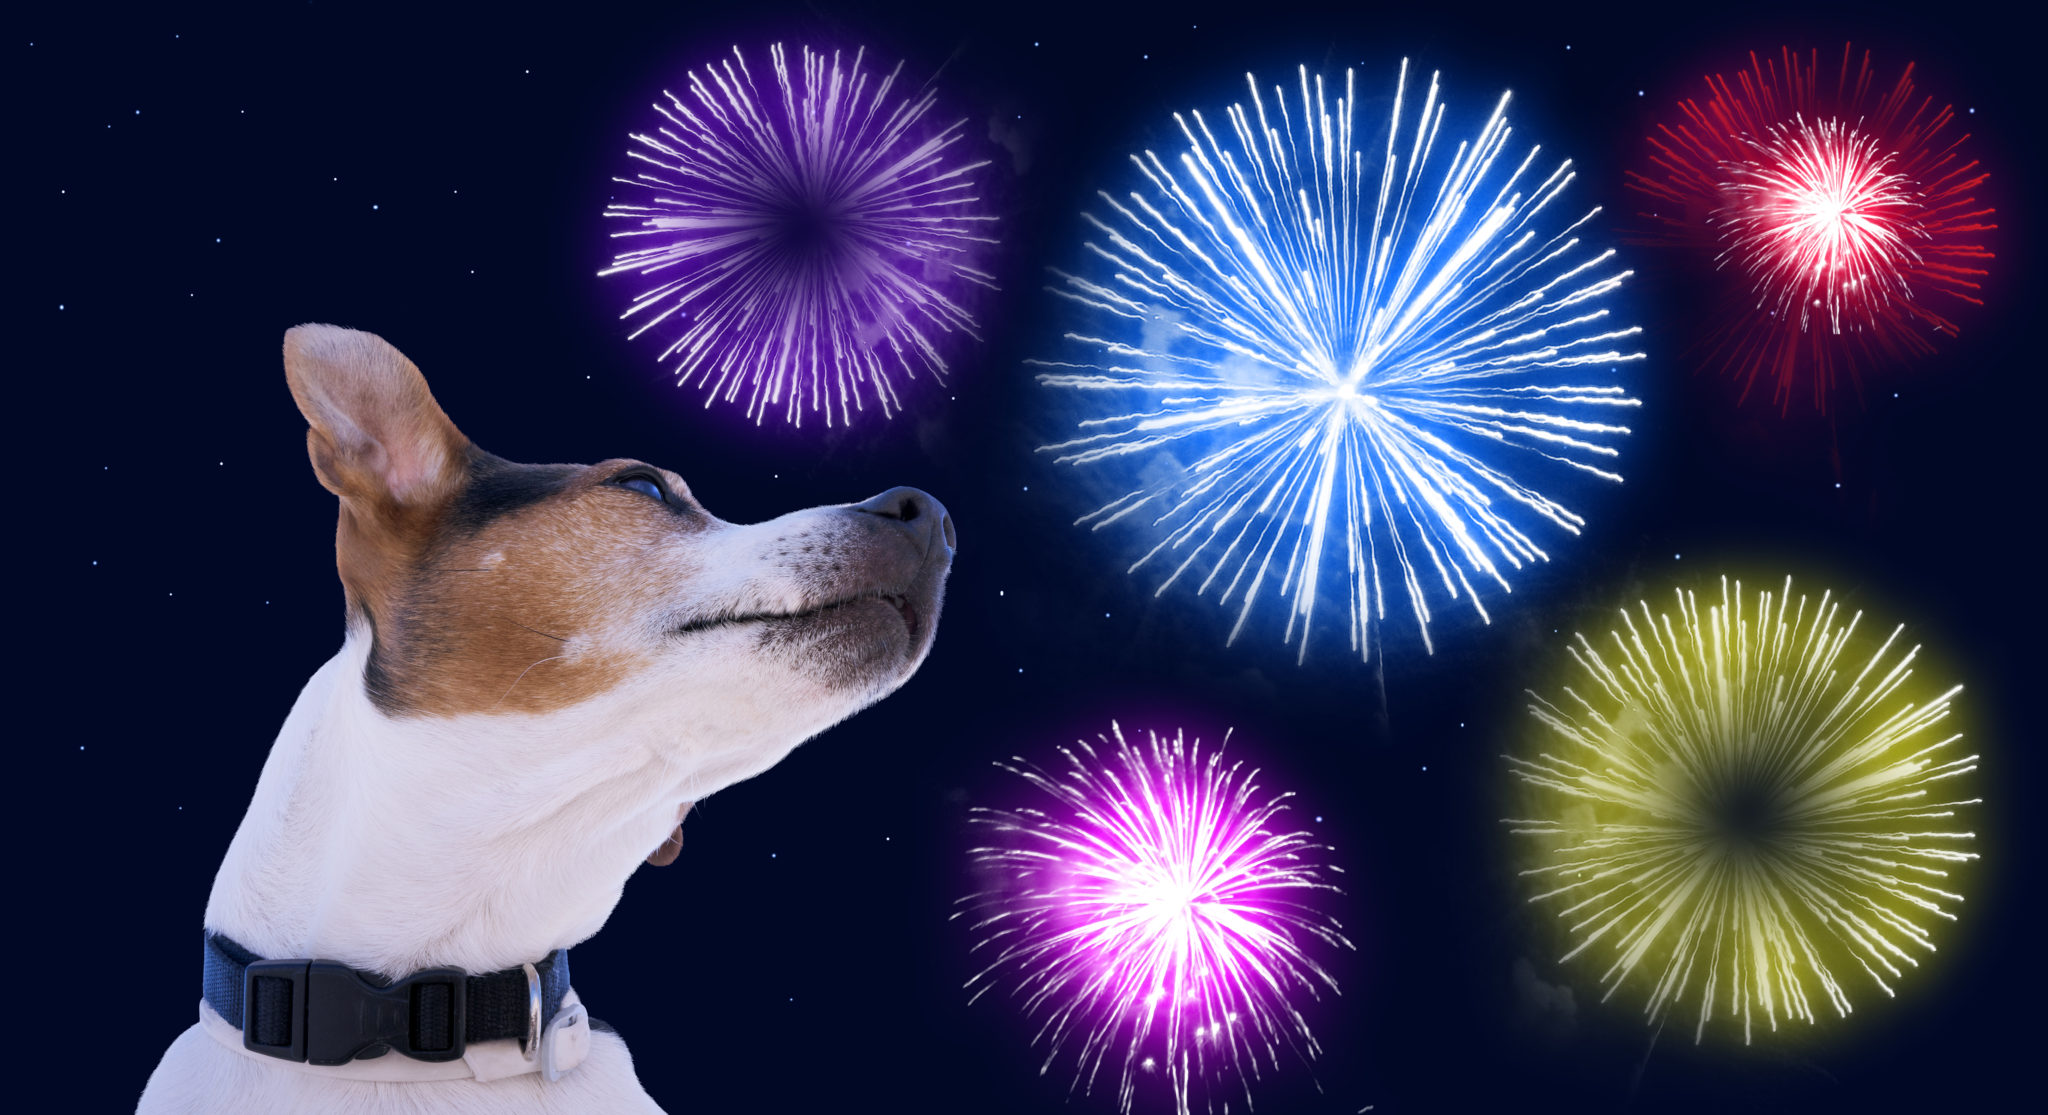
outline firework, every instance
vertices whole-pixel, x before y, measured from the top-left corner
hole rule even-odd
[[[1644,1014],[1659,1025],[1676,1012],[1696,1012],[1695,1041],[1719,1015],[1739,1020],[1746,1043],[1760,1014],[1773,1032],[1782,1020],[1816,1021],[1816,1007],[1848,1016],[1852,987],[1874,985],[1891,996],[1895,979],[1936,948],[1930,926],[1955,919],[1950,871],[1975,857],[1972,832],[1957,830],[1957,810],[1979,803],[1958,791],[1977,766],[1953,734],[1937,739],[1959,686],[1924,701],[1913,699],[1912,666],[1919,648],[1896,654],[1900,627],[1858,665],[1860,612],[1844,623],[1831,596],[1760,592],[1751,604],[1723,578],[1720,604],[1702,611],[1691,592],[1678,592],[1675,613],[1624,612],[1605,653],[1580,634],[1570,649],[1589,689],[1566,689],[1562,708],[1538,696],[1530,709],[1562,751],[1508,760],[1530,790],[1538,817],[1511,821],[1515,832],[1544,840],[1541,865],[1523,872],[1546,888],[1530,901],[1557,905],[1574,943],[1564,957],[1601,956],[1607,998],[1626,983],[1645,994]]]
[[[858,52],[848,64],[805,47],[795,69],[779,43],[768,51],[774,85],[761,88],[742,53],[687,75],[686,97],[667,92],[656,108],[664,123],[651,134],[634,134],[628,156],[642,166],[631,178],[616,178],[641,200],[608,205],[605,215],[635,226],[612,235],[624,244],[602,276],[630,272],[646,280],[622,317],[638,323],[631,337],[672,322],[674,338],[661,354],[679,377],[706,390],[706,404],[745,400],[746,414],[758,424],[773,410],[798,427],[807,413],[843,425],[872,405],[886,418],[902,407],[896,380],[924,373],[943,379],[946,346],[955,335],[974,336],[975,323],[961,295],[974,287],[993,287],[991,276],[976,267],[994,218],[980,211],[974,173],[989,164],[958,158],[964,120],[940,129],[928,124],[934,92],[897,93],[901,65],[877,81]]]
[[[1137,1073],[1163,1072],[1184,1115],[1197,1082],[1231,1073],[1248,1087],[1263,1059],[1276,1069],[1283,1043],[1306,1057],[1319,1052],[1305,1020],[1288,997],[1337,990],[1334,981],[1309,955],[1312,940],[1350,948],[1337,923],[1307,904],[1313,890],[1332,891],[1319,856],[1328,848],[1279,825],[1288,793],[1262,797],[1254,771],[1224,760],[1223,749],[1149,732],[1149,746],[1133,746],[1114,724],[1101,754],[1085,740],[1065,750],[1065,771],[1003,765],[1044,793],[1041,806],[1013,811],[975,809],[972,820],[990,827],[1001,846],[977,847],[969,855],[995,886],[962,901],[976,918],[977,950],[994,956],[968,984],[975,998],[1005,982],[1040,1026],[1048,1068],[1069,1043],[1078,1047],[1075,1086],[1091,1085],[1107,1063],[1118,1076],[1119,1105],[1129,1112]]]
[[[1932,353],[1934,336],[1957,334],[1946,306],[1980,303],[1981,262],[1993,257],[1981,241],[1993,211],[1974,196],[1987,176],[1959,150],[1968,134],[1955,134],[1953,109],[1915,96],[1911,64],[1887,94],[1872,96],[1874,76],[1867,51],[1857,63],[1847,46],[1833,87],[1820,80],[1817,51],[1804,59],[1787,49],[1772,63],[1751,56],[1749,70],[1707,77],[1708,97],[1679,102],[1681,119],[1651,136],[1650,174],[1628,173],[1628,186],[1649,198],[1650,242],[1685,245],[1712,255],[1718,267],[1739,277],[1743,297],[1709,342],[1718,359],[1742,380],[1744,398],[1760,379],[1768,379],[1782,411],[1804,385],[1816,409],[1824,410],[1839,374],[1881,355]]]
[[[1040,361],[1042,384],[1078,391],[1094,411],[1075,438],[1046,448],[1064,462],[1087,464],[1125,459],[1145,469],[1134,488],[1080,520],[1098,528],[1135,516],[1149,519],[1161,538],[1131,567],[1171,566],[1158,591],[1187,576],[1237,610],[1234,642],[1259,596],[1273,589],[1290,600],[1285,636],[1305,659],[1315,608],[1326,590],[1348,596],[1351,648],[1367,659],[1387,603],[1381,563],[1389,556],[1428,647],[1429,595],[1438,590],[1486,615],[1473,581],[1508,587],[1507,573],[1548,556],[1524,528],[1532,518],[1576,534],[1584,519],[1524,481],[1527,470],[1572,470],[1618,483],[1612,441],[1629,431],[1604,417],[1637,404],[1619,385],[1573,379],[1641,357],[1616,346],[1640,330],[1613,325],[1604,302],[1627,278],[1608,251],[1582,250],[1579,232],[1599,211],[1559,225],[1550,212],[1573,178],[1569,162],[1537,172],[1538,150],[1512,154],[1504,95],[1476,136],[1455,146],[1437,142],[1445,111],[1434,75],[1415,124],[1403,123],[1407,68],[1403,63],[1383,152],[1355,148],[1353,74],[1334,103],[1303,67],[1298,99],[1273,88],[1271,107],[1249,74],[1250,106],[1232,105],[1220,136],[1199,112],[1175,118],[1189,146],[1172,162],[1150,151],[1132,159],[1145,186],[1085,217],[1101,238],[1085,245],[1103,273],[1093,278],[1061,273],[1054,289],[1102,322],[1100,334],[1067,333],[1094,361]]]

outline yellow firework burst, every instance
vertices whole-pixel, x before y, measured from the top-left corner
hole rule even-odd
[[[1532,818],[1508,820],[1513,832],[1542,840],[1538,863],[1522,873],[1541,884],[1531,901],[1557,906],[1573,943],[1562,959],[1599,955],[1606,999],[1626,984],[1643,992],[1650,1022],[1697,1011],[1696,1042],[1716,1017],[1739,1021],[1747,1043],[1760,1016],[1774,1032],[1781,1019],[1816,1022],[1816,1006],[1849,1015],[1852,991],[1873,984],[1891,996],[1895,979],[1935,948],[1931,928],[1955,918],[1954,868],[1978,857],[1956,811],[1980,802],[1964,792],[1977,763],[1946,725],[1958,686],[1921,701],[1911,680],[1918,646],[1899,654],[1902,626],[1871,652],[1829,593],[1814,603],[1785,585],[1745,602],[1740,583],[1721,579],[1721,602],[1702,611],[1692,592],[1679,590],[1674,613],[1654,614],[1646,601],[1599,645],[1578,634],[1569,650],[1587,684],[1555,704],[1535,694],[1530,710],[1546,731],[1534,757],[1507,757],[1530,791]]]

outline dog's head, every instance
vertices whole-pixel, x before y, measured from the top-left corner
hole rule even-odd
[[[806,738],[895,689],[913,673],[931,647],[954,546],[954,526],[940,503],[916,489],[898,487],[859,504],[807,509],[752,526],[722,522],[697,502],[681,475],[648,463],[620,458],[591,465],[528,465],[506,461],[477,448],[447,419],[412,362],[376,335],[309,324],[287,332],[284,349],[289,387],[310,425],[307,444],[319,481],[341,499],[336,551],[354,638],[370,641],[361,685],[377,711],[389,718],[515,718],[560,720],[568,749],[585,739],[627,737],[668,751],[660,758],[692,799],[767,768]]]

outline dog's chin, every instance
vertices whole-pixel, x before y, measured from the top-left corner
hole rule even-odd
[[[913,585],[894,591],[872,591],[796,615],[764,621],[759,642],[763,650],[796,662],[798,668],[837,689],[878,694],[902,683],[921,663],[932,645],[942,598],[946,568],[924,570]]]

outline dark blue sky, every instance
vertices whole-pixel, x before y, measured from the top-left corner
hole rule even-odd
[[[1263,1112],[1996,1109],[2018,1091],[2040,1027],[2037,719],[2040,369],[2033,327],[2038,64],[2017,29],[1923,5],[1665,5],[1563,15],[1545,6],[1093,5],[587,5],[445,14],[321,3],[229,13],[156,7],[14,17],[15,189],[28,247],[15,374],[17,630],[17,789],[25,839],[13,931],[51,942],[133,998],[126,1025],[108,1038],[99,1003],[37,995],[44,1063],[95,1110],[130,1105],[162,1049],[194,1016],[199,921],[211,878],[297,688],[340,643],[341,594],[331,565],[334,500],[314,482],[277,356],[283,329],[313,319],[380,332],[415,359],[463,431],[496,454],[528,462],[637,456],[677,469],[714,514],[741,522],[912,483],[945,500],[960,528],[959,556],[933,658],[901,692],[692,813],[678,864],[634,879],[608,928],[573,954],[578,990],[628,1038],[647,1089],[673,1111],[1113,1111],[1112,1096],[1068,1097],[1065,1063],[1041,1078],[1025,1024],[998,998],[966,1006],[969,939],[947,916],[968,888],[966,810],[1015,790],[991,762],[1126,724],[1233,736],[1335,850],[1349,889],[1334,909],[1358,950],[1330,959],[1344,996],[1308,1011],[1326,1056],[1256,1085]],[[1390,632],[1384,685],[1331,644],[1298,669],[1274,627],[1226,649],[1229,612],[1124,573],[1134,542],[1075,530],[1084,489],[1033,448],[1065,429],[1023,367],[1063,325],[1043,276],[1077,261],[1080,207],[1180,110],[1235,99],[1248,67],[1277,80],[1298,64],[1384,82],[1407,55],[1476,114],[1512,87],[1518,134],[1580,164],[1577,202],[1630,210],[1620,183],[1650,125],[1707,72],[1786,43],[1837,50],[1845,38],[1873,47],[1882,75],[1915,60],[1922,90],[1959,105],[2000,214],[1986,307],[1958,314],[1963,335],[1818,418],[1736,406],[1726,381],[1694,373],[1698,281],[1646,254],[1630,303],[1651,358],[1633,373],[1645,406],[1621,461],[1627,484],[1582,493],[1590,528],[1494,601],[1492,626],[1445,607],[1428,657],[1408,630]],[[1828,586],[1911,632],[1966,686],[1963,722],[1985,757],[1984,869],[1936,960],[1818,1036],[1733,1048],[1650,1037],[1624,995],[1602,1006],[1592,971],[1557,967],[1545,922],[1526,908],[1502,825],[1506,751],[1528,732],[1521,690],[1548,680],[1562,638],[1627,601],[1726,571]],[[952,392],[913,397],[905,417],[824,435],[759,432],[675,389],[613,321],[621,289],[599,282],[608,181],[656,91],[731,44],[860,45],[936,82],[997,166],[988,193],[1006,223],[983,346],[963,354]]]

